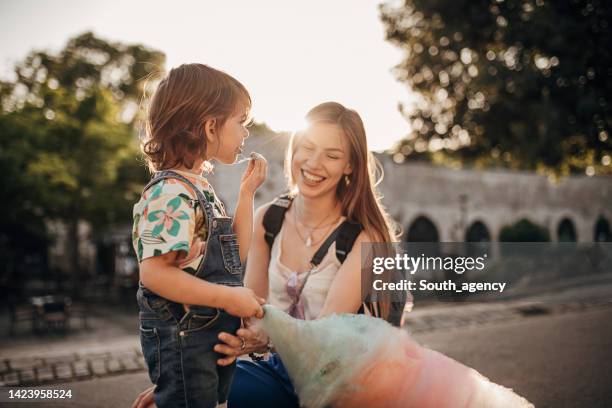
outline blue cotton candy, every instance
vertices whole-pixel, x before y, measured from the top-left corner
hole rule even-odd
[[[384,320],[362,315],[342,314],[309,321],[295,319],[277,308],[268,305],[264,307],[263,328],[269,335],[292,380],[302,407],[311,408],[335,407],[340,408],[489,408],[533,407],[528,401],[506,388],[491,382],[475,370],[465,366],[435,351],[422,347],[410,338],[407,332],[392,326]]]
[[[338,390],[350,384],[351,378],[363,363],[374,357],[372,353],[384,338],[388,324],[382,320],[354,314],[333,315],[323,319],[308,321],[293,318],[279,309],[266,304],[263,322],[264,329],[270,337],[292,379],[303,406],[311,408],[325,407],[331,401]]]

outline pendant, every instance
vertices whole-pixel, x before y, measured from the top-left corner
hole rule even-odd
[[[305,244],[306,246],[306,247],[310,248],[312,245],[312,238],[313,237],[309,236],[308,237]]]

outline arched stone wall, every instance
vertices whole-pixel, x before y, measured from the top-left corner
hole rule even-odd
[[[546,177],[526,171],[452,169],[417,163],[396,164],[387,155],[376,155],[383,167],[385,177],[379,188],[384,197],[382,202],[396,222],[403,227],[402,241],[406,239],[409,227],[418,216],[424,215],[437,227],[440,242],[455,242],[464,240],[468,229],[475,222],[479,221],[486,225],[492,241],[497,241],[502,228],[523,218],[527,218],[548,229],[552,240],[557,240],[557,228],[562,219],[567,218],[573,222],[578,242],[590,242],[594,240],[594,229],[599,217],[612,221],[612,176],[591,177],[583,176],[572,176],[561,179],[557,184],[551,183]],[[246,151],[254,150],[263,154],[269,162],[269,179],[260,189],[256,198],[256,206],[262,205],[285,190],[283,167],[284,153],[289,139],[285,136],[268,138],[253,134],[247,141]],[[245,165],[233,166],[218,166],[209,178],[218,193],[228,205],[228,210],[232,212],[238,197],[238,185]]]

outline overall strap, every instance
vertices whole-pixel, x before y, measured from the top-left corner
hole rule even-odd
[[[264,215],[263,222],[265,233],[264,237],[270,248],[271,248],[276,237],[281,230],[285,214],[289,207],[291,206],[293,198],[287,194],[288,195],[282,195],[276,198],[274,202],[269,206]]]
[[[167,179],[177,179],[184,182],[186,184],[193,190],[196,196],[196,200],[192,200],[191,205],[195,209],[195,203],[198,202],[205,213],[205,222],[207,231],[210,231],[209,221],[215,216],[211,205],[199,188],[198,188],[188,179],[182,175],[170,170],[165,170],[156,173],[154,176],[144,188],[143,193],[151,187],[161,181]]]

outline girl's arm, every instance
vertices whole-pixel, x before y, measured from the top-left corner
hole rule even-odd
[[[241,189],[238,200],[234,216],[233,229],[236,234],[239,247],[239,252],[241,263],[245,261],[251,244],[253,225],[253,218],[254,194],[245,191]]]
[[[237,236],[241,263],[245,261],[250,247],[253,233],[253,217],[254,195],[256,190],[265,181],[267,170],[267,163],[263,158],[251,159],[241,181],[239,196],[234,216],[233,229]]]
[[[268,271],[270,259],[270,249],[264,238],[265,231],[263,225],[263,219],[265,213],[269,207],[269,203],[258,209],[255,214],[255,228],[252,242],[248,254],[248,261],[246,266],[245,279],[245,285],[254,291],[256,295],[265,299],[268,297],[268,290],[269,284]]]
[[[372,242],[366,231],[362,231],[355,242],[351,250],[339,269],[330,287],[323,307],[318,317],[319,318],[332,314],[349,313],[357,313],[362,302],[361,289],[361,243]]]
[[[189,274],[176,266],[178,251],[173,251],[165,254],[144,259],[140,264],[140,280],[145,287],[162,297],[178,303],[196,305],[207,306],[224,309],[230,314],[241,317],[264,316],[260,304],[263,299],[258,299],[251,289],[240,287],[230,287],[211,283]]]

